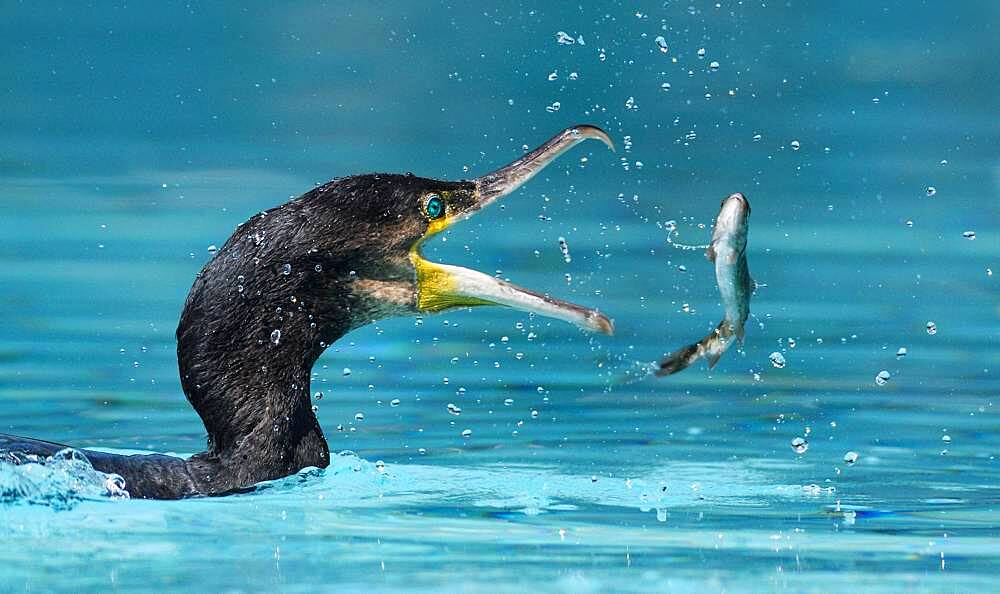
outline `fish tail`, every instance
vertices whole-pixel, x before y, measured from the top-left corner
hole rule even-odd
[[[688,367],[701,357],[699,350],[699,343],[695,343],[682,348],[675,351],[663,359],[655,373],[656,376],[661,377],[676,373]]]
[[[669,355],[661,362],[656,374],[660,377],[676,373],[688,367],[701,358],[706,358],[710,369],[714,368],[723,354],[731,343],[734,332],[733,326],[724,319],[717,327],[700,341],[682,348]]]

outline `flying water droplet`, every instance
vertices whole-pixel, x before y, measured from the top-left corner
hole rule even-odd
[[[974,231],[971,230],[963,232],[963,237],[969,240],[975,240],[976,238],[976,232]]]
[[[931,335],[935,335],[938,330],[935,321],[928,321],[926,325],[926,330],[927,334]]]
[[[559,31],[555,34],[557,43],[563,45],[573,45],[577,41],[571,36],[563,31]]]
[[[209,254],[214,256],[218,251],[218,247],[214,244],[212,244],[208,246],[207,250]]]
[[[937,191],[935,187],[933,186],[927,186],[926,190],[925,191],[927,197],[932,197],[936,195]]]
[[[720,68],[720,63],[717,61],[711,61],[709,65],[710,70],[714,72],[714,71],[718,71]]]
[[[472,435],[472,430],[470,429],[466,429],[461,432],[461,436],[464,438],[470,438]]]
[[[660,52],[666,54],[669,50],[669,48],[666,40],[664,36],[657,36],[654,41]]]
[[[281,270],[281,274],[286,276],[291,274],[292,270],[292,268],[291,264],[286,263],[282,265]]]
[[[905,347],[901,347],[897,350],[896,355],[897,359],[901,359],[905,357],[908,353],[907,348]]]
[[[786,367],[786,361],[784,356],[779,352],[775,351],[770,354],[769,359],[773,367],[780,369]]]
[[[569,250],[568,244],[565,238],[560,236],[558,240],[559,245],[564,261],[569,264],[572,260]]]
[[[350,376],[352,374],[352,370],[348,367],[344,367],[342,371],[342,375],[346,377],[346,376]]]
[[[398,407],[401,403],[400,399],[396,398],[390,401],[390,406],[393,407]]]
[[[793,140],[790,142],[790,146],[793,151],[798,151],[801,147],[801,142],[797,140]]]
[[[546,106],[546,111],[550,113],[554,113],[558,111],[561,107],[561,103],[559,101],[555,101],[550,105]]]
[[[454,416],[460,416],[462,411],[461,408],[453,403],[447,403],[447,409],[448,413]]]
[[[796,437],[791,440],[790,444],[795,453],[800,455],[805,453],[808,449],[808,442],[805,438],[801,437]]]
[[[355,420],[359,422],[363,421],[365,418],[365,416],[363,412],[357,412],[355,415]]]
[[[880,386],[886,385],[889,381],[891,377],[890,373],[886,370],[882,370],[875,376],[875,383]]]
[[[844,463],[850,466],[855,464],[859,458],[859,454],[853,451],[849,451],[845,453],[843,459]]]
[[[280,329],[274,329],[270,335],[270,341],[275,345],[279,344],[281,336],[281,332]]]

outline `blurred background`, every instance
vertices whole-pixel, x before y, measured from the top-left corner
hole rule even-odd
[[[330,348],[314,369],[318,414],[334,450],[355,450],[364,460],[460,467],[529,462],[575,474],[626,477],[672,462],[754,464],[754,475],[717,468],[706,474],[753,499],[777,484],[836,484],[845,498],[874,509],[935,509],[945,492],[959,491],[978,538],[996,537],[998,419],[1000,220],[1000,85],[994,59],[1000,52],[1000,3],[858,2],[685,2],[527,3],[62,3],[6,2],[0,25],[0,305],[0,431],[78,445],[192,453],[204,448],[204,429],[179,390],[173,332],[193,277],[242,221],[332,178],[375,170],[449,179],[475,177],[505,164],[569,125],[588,122],[608,130],[618,147],[613,154],[598,143],[583,143],[518,192],[427,246],[427,257],[477,269],[602,310],[616,320],[616,337],[590,337],[567,325],[494,308],[383,322],[357,331]],[[668,243],[706,244],[721,197],[743,191],[753,204],[748,252],[752,274],[759,283],[744,352],[730,351],[711,374],[701,364],[672,379],[631,382],[649,362],[704,335],[722,317],[713,271],[699,250],[680,250]],[[963,552],[970,575],[985,579],[1000,553],[978,541]],[[762,521],[762,530],[792,530],[789,519],[834,503],[830,497]],[[618,508],[593,522],[629,527],[656,519]],[[724,558],[707,561],[692,552],[690,569],[732,577]],[[874,580],[887,566],[856,567],[831,550],[822,568],[850,566]],[[756,518],[727,516],[721,485],[722,520],[708,530],[740,529]],[[870,463],[841,476],[842,457],[850,449]],[[504,498],[504,468],[494,469],[499,509],[522,509]],[[801,435],[813,441],[808,454],[798,455],[788,443]],[[579,506],[597,514],[607,502],[598,494]],[[774,565],[752,553],[746,563],[765,573]],[[706,511],[695,503],[673,526]],[[558,238],[565,237],[573,261],[564,261]],[[892,374],[887,386],[873,382],[881,369]],[[936,569],[938,551],[920,551]]]

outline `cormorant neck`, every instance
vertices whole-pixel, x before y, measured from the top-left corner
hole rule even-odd
[[[311,368],[325,348],[353,329],[381,318],[415,311],[415,274],[404,250],[393,248],[392,239],[373,230],[385,210],[368,199],[370,180],[349,178],[314,190],[282,206],[260,214],[239,226],[220,251],[206,264],[191,288],[177,330],[179,366],[183,391],[203,421],[208,435],[208,450],[187,461],[190,473],[201,493],[219,493],[286,476],[308,466],[327,467],[330,453],[310,401]],[[340,200],[350,199],[357,208],[341,208]]]
[[[310,401],[311,368],[323,350],[349,330],[349,305],[328,296],[345,294],[335,270],[328,275],[318,266],[300,258],[289,261],[284,254],[273,259],[254,238],[254,220],[242,226],[199,274],[189,294],[177,329],[179,369],[183,391],[205,425],[208,438],[208,450],[189,459],[188,468],[200,492],[211,494],[226,492],[288,475],[308,466],[327,467],[330,452]]]

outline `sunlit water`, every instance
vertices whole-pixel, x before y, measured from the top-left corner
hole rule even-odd
[[[619,151],[583,144],[516,194],[427,246],[428,257],[475,268],[603,310],[616,321],[616,337],[591,337],[568,325],[494,308],[388,321],[359,330],[330,348],[313,371],[319,418],[337,456],[328,470],[310,470],[236,496],[163,502],[122,499],[113,480],[71,456],[16,467],[0,462],[0,591],[149,589],[225,590],[628,591],[990,591],[1000,564],[1000,422],[997,408],[1000,362],[1000,124],[996,118],[996,6],[959,4],[941,13],[903,1],[832,14],[816,6],[727,4],[611,5],[597,9],[498,6],[195,8],[132,4],[115,9],[15,6],[0,24],[8,73],[0,103],[0,305],[0,431],[106,450],[194,453],[204,448],[204,432],[177,381],[173,331],[192,277],[240,221],[336,175],[381,169],[454,179],[484,173],[574,122],[591,122],[611,131]],[[744,350],[731,349],[711,373],[701,363],[669,379],[644,378],[649,362],[704,335],[722,317],[712,268],[694,246],[706,244],[719,200],[732,191],[744,191],[753,203],[748,258],[757,283]]]

